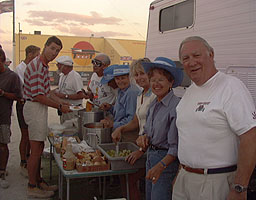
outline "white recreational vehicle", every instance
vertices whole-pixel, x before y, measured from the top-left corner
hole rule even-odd
[[[178,51],[181,41],[187,37],[197,35],[205,38],[214,49],[216,66],[219,70],[238,77],[245,83],[252,95],[256,104],[256,0],[180,0],[157,0],[152,2],[150,6],[146,49],[146,56],[153,60],[158,56],[162,56],[170,58],[179,64]],[[184,87],[190,85],[190,81],[186,76],[183,85]],[[181,96],[183,92],[176,91],[177,96]]]

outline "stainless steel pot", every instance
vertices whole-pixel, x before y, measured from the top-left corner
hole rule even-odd
[[[103,124],[98,122],[96,123],[88,123],[84,125],[85,130],[86,134],[86,140],[89,145],[95,148],[96,148],[97,144],[107,143],[111,143],[112,141],[111,135],[112,131],[112,128],[103,128]]]
[[[90,112],[86,112],[86,110],[84,109],[79,111],[78,112],[78,134],[80,139],[86,139],[86,134],[84,126],[84,124],[98,122],[100,122],[100,120],[104,119],[104,112],[101,110],[97,110]]]

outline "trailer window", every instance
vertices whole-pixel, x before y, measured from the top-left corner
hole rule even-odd
[[[194,0],[189,0],[182,2],[163,9],[160,12],[160,19],[159,28],[160,32],[162,32],[191,26],[193,24],[194,14]]]

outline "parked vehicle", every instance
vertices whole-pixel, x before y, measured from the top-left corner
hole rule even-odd
[[[182,40],[189,36],[197,35],[206,39],[215,50],[215,57],[216,67],[221,71],[236,76],[242,80],[248,88],[252,95],[256,104],[256,0],[245,0],[241,1],[237,0],[214,0],[155,0],[150,5],[147,39],[146,44],[146,56],[153,60],[159,56],[167,57],[175,61],[182,68],[178,56],[178,49]],[[182,96],[186,87],[190,85],[190,79],[186,75],[182,87],[174,91],[178,96]]]

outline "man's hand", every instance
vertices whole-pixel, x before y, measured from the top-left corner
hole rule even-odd
[[[138,146],[144,148],[142,149],[147,149],[147,148],[149,144],[149,140],[147,136],[148,135],[142,135],[138,137],[136,141],[136,142]]]
[[[62,93],[56,92],[54,94],[58,97],[62,99],[66,98],[64,97],[66,96]]]
[[[236,192],[236,191],[231,188],[228,196],[227,200],[246,200],[247,198],[247,192],[246,191],[241,193]]]
[[[72,112],[72,109],[71,111],[68,105],[62,105],[61,108],[61,112],[64,113]]]

